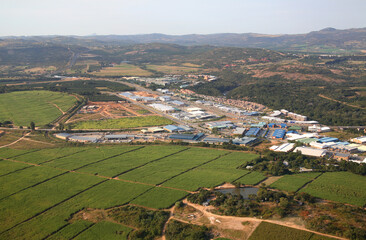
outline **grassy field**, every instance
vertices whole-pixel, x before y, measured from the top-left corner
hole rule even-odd
[[[200,68],[195,66],[198,66],[196,65],[181,66],[167,65],[147,65],[147,68],[155,71],[162,72],[166,74],[181,74],[194,73],[203,69]]]
[[[365,183],[366,177],[354,174],[347,172],[328,172],[330,173],[325,173],[304,188],[299,191],[306,192],[312,195],[320,198],[327,199],[339,202],[352,204],[362,206],[366,204],[366,187]]]
[[[242,184],[249,185],[255,185],[267,178],[261,173],[259,172],[250,172],[249,174],[245,175],[236,181],[239,182]]]
[[[172,189],[162,188],[154,188],[149,191],[148,191],[131,202],[133,204],[144,206],[157,209],[163,209],[171,207],[174,203],[188,195],[189,193],[182,191]]]
[[[270,185],[269,187],[278,189],[283,190],[289,192],[295,192],[305,185],[305,184],[309,182],[320,175],[322,173],[300,173],[302,174],[286,175],[282,177],[278,180]]]
[[[160,184],[167,180],[179,175],[200,165],[216,158],[226,153],[225,151],[221,151],[209,149],[191,148],[190,149],[162,159],[121,175],[118,178],[137,182],[141,182],[151,184]]]
[[[250,237],[249,240],[265,240],[269,239],[274,240],[285,240],[283,239],[292,240],[326,240],[330,240],[335,238],[330,238],[319,235],[309,232],[296,229],[283,226],[265,222],[262,222],[255,230]]]
[[[114,239],[127,240],[128,233],[133,229],[115,223],[103,221],[98,223],[97,223],[89,228],[73,239],[79,240],[86,239],[90,239],[109,240]]]
[[[97,76],[148,76],[152,75],[152,73],[141,68],[137,66],[129,64],[119,64],[121,65],[116,65],[112,67],[108,67],[104,68],[98,72],[95,72],[89,73]]]
[[[76,98],[65,93],[46,91],[20,91],[16,92],[0,94],[0,122],[7,121],[11,121],[18,126],[28,126],[33,121],[38,126],[42,126],[51,122],[63,114],[58,108],[59,108],[64,112],[76,104]]]
[[[71,217],[84,208],[97,209],[105,209],[130,204],[159,209],[168,208],[187,195],[187,190],[232,181],[238,178],[244,184],[254,184],[265,178],[261,173],[235,169],[239,165],[256,157],[256,155],[239,152],[234,152],[205,148],[198,148],[178,146],[139,146],[121,145],[117,146],[79,147],[21,150],[5,148],[0,150],[0,230],[0,239],[100,239],[93,233],[103,227],[103,235],[113,239],[117,231],[122,240],[131,229],[108,222],[76,221]],[[354,190],[358,187],[362,193],[362,182],[353,180],[352,182],[343,181]],[[357,195],[361,201],[365,199],[364,195]],[[333,183],[337,182],[332,177],[332,181],[326,180]],[[354,178],[359,176],[349,175]],[[316,180],[322,178],[324,174]]]
[[[165,186],[183,189],[192,191],[196,190],[201,187],[211,187],[219,185],[225,182],[231,182],[235,180],[248,173],[248,170],[235,169],[240,165],[257,157],[257,155],[238,152],[234,152],[227,155],[221,157],[209,163],[199,167],[193,170],[183,174],[170,180],[162,185]]]
[[[174,124],[174,122],[170,120],[163,117],[157,116],[144,116],[142,117],[128,117],[116,119],[101,120],[97,121],[92,121],[78,122],[71,125],[73,129],[119,129],[132,128],[141,127],[160,126],[165,125]]]

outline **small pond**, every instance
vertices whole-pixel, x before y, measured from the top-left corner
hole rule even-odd
[[[243,188],[238,188],[222,189],[218,189],[214,191],[219,192],[220,192],[224,194],[231,193],[233,195],[238,195],[240,194],[244,199],[248,199],[249,197],[249,195],[254,194],[256,195],[258,191],[258,188],[250,187],[245,187]]]

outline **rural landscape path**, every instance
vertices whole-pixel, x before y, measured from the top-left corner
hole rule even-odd
[[[3,148],[13,145],[22,140],[27,136],[31,134],[31,132],[29,132],[27,133],[15,141],[11,143],[1,146],[0,147],[1,148]]]
[[[318,96],[328,100],[332,101],[345,105],[355,108],[362,109],[366,109],[366,108],[365,108],[355,105],[340,101],[326,96],[321,94],[318,95]]]
[[[225,216],[215,214],[209,211],[212,207],[208,206],[206,207],[201,205],[195,204],[189,202],[185,199],[183,202],[189,206],[190,206],[198,210],[204,214],[207,218],[213,220],[210,224],[219,224],[225,220],[225,224],[234,226],[237,225],[242,225],[242,222],[258,222],[256,223],[266,222],[275,224],[300,230],[305,231],[324,236],[337,239],[346,240],[346,238],[343,238],[331,235],[318,232],[307,229],[304,227],[297,225],[292,222],[288,221],[266,220],[249,217],[245,217]]]

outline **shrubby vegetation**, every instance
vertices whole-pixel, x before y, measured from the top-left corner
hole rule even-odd
[[[127,225],[131,225],[140,229],[134,231],[129,234],[129,240],[137,239],[152,240],[156,238],[157,236],[161,236],[164,225],[169,217],[169,213],[164,211],[154,211],[143,208],[128,205],[118,208],[114,208],[108,211],[108,215],[114,220],[120,223]]]
[[[207,240],[211,239],[211,236],[210,231],[207,227],[188,224],[184,223],[175,220],[171,220],[168,224],[166,231],[166,236],[167,240]]]

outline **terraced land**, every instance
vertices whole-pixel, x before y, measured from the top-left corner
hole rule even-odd
[[[70,221],[72,215],[85,208],[105,209],[130,203],[156,209],[163,209],[168,208],[176,202],[188,195],[189,191],[155,185],[185,174],[207,165],[207,169],[218,170],[232,169],[239,177],[248,171],[234,169],[244,161],[250,160],[255,155],[243,153],[232,153],[227,151],[177,146],[139,146],[121,145],[119,146],[50,148],[46,149],[17,150],[8,148],[0,149],[0,223],[0,239],[104,239],[125,239],[127,235],[132,229],[126,226],[109,222]],[[225,173],[221,177],[223,182],[226,175],[228,181],[233,178]],[[136,182],[129,181],[128,176],[132,177]],[[141,173],[147,175],[141,179]],[[104,233],[100,237],[96,232]]]
[[[320,198],[327,199],[339,202],[352,204],[359,206],[364,206],[366,203],[366,191],[365,176],[358,175],[347,172],[329,172],[323,174],[304,188],[299,191],[306,192],[312,195]]]
[[[287,175],[286,175],[282,177],[278,180],[270,185],[271,188],[274,188],[282,190],[289,192],[296,192],[306,184],[313,180],[320,175],[322,174],[320,173],[299,173],[301,174]]]
[[[11,121],[18,126],[28,126],[33,121],[38,126],[46,125],[56,119],[69,109],[76,104],[76,97],[60,92],[42,91],[21,91],[17,92],[0,94],[0,122],[7,121]]]

